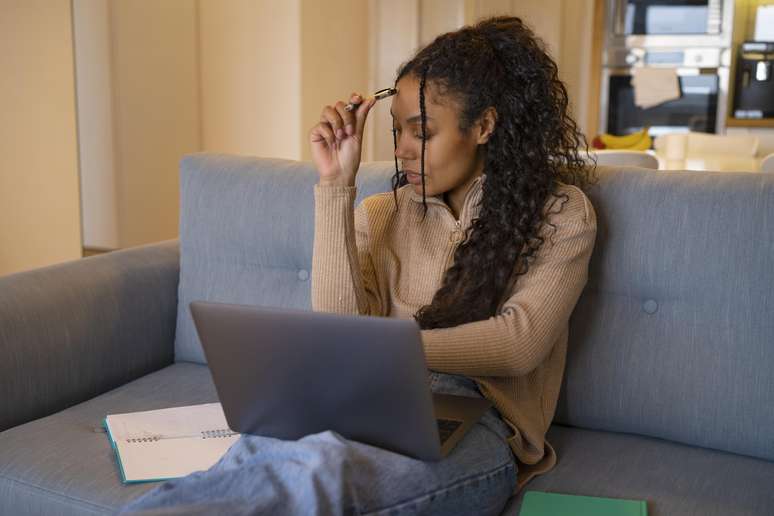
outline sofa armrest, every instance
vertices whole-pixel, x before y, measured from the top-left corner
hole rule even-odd
[[[0,418],[0,431],[56,412],[91,398],[172,363],[174,353],[179,267],[179,241],[170,241],[132,248],[11,275],[0,278]]]

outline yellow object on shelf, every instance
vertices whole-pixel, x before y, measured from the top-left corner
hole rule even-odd
[[[623,136],[616,136],[608,134],[604,134],[600,135],[600,139],[607,149],[645,150],[650,149],[653,141],[648,133],[649,128],[647,127],[638,132]]]

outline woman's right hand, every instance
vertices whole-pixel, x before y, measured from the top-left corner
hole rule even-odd
[[[372,97],[365,99],[359,94],[353,93],[349,100],[356,103],[361,102],[357,109],[350,112],[345,110],[345,102],[339,101],[333,106],[326,106],[321,113],[320,122],[310,130],[310,141],[312,157],[320,177],[320,185],[353,186],[355,182],[355,176],[360,164],[365,121],[369,112],[376,100]]]

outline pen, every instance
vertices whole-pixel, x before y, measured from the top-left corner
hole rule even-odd
[[[398,91],[394,88],[385,88],[374,93],[373,96],[375,100],[379,100],[385,98],[395,95]],[[358,108],[361,103],[350,103],[345,106],[345,111],[351,111]]]

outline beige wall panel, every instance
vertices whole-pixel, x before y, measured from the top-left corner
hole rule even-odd
[[[179,161],[183,155],[200,150],[197,32],[197,6],[195,0],[116,0],[110,4],[113,41],[113,98],[120,246],[127,247],[176,237],[178,233],[179,203]]]
[[[203,150],[299,160],[302,156],[301,125],[301,67],[300,0],[200,0],[200,59],[202,131]]]
[[[430,43],[438,36],[444,33],[456,30],[465,24],[465,4],[464,0],[421,0],[420,5],[420,44],[424,46]]]
[[[345,102],[353,91],[369,95],[368,37],[369,3],[362,0],[301,0],[301,130],[300,135],[302,160],[312,160],[308,140],[308,133],[312,126],[319,122],[321,111],[325,105],[332,105],[339,100]],[[364,156],[368,155],[368,149],[364,149]]]
[[[466,23],[474,23],[482,18],[501,15],[518,16],[532,28],[535,32],[547,45],[552,55],[556,58],[560,46],[561,36],[561,19],[563,0],[466,0]],[[577,0],[568,0],[572,2]]]
[[[550,54],[558,65],[560,78],[565,83],[570,99],[573,115],[583,131],[588,116],[587,107],[592,94],[590,87],[593,15],[594,0],[467,0],[466,15],[469,22],[471,15],[475,21],[483,17],[504,14],[517,16],[526,22],[545,43]]]
[[[0,0],[0,145],[0,275],[36,268],[81,257],[81,230],[79,202],[78,167],[71,21],[71,6],[69,0]]]
[[[594,0],[564,0],[561,18],[561,33],[559,74],[567,89],[571,104],[571,111],[582,132],[586,132],[589,119],[596,114],[590,112],[591,101],[598,93],[591,90],[592,84],[592,74],[598,72],[594,69],[592,55],[593,46]]]
[[[413,56],[419,45],[420,37],[419,0],[371,0],[371,37],[370,41],[372,58],[371,71],[373,82],[371,89],[379,89],[393,86],[398,67]],[[366,155],[368,160],[393,160],[394,153],[393,142],[391,133],[392,123],[389,111],[390,100],[378,102],[371,112],[369,122],[369,138],[371,151]]]
[[[506,15],[511,14],[512,4],[511,0],[465,0],[465,24],[473,24],[481,18],[499,15]]]
[[[550,54],[561,68],[562,62],[561,47],[562,39],[565,35],[562,31],[563,6],[577,0],[542,0],[512,0],[512,14],[523,19],[545,43]]]
[[[78,118],[78,134],[80,158],[81,204],[83,218],[83,242],[85,247],[102,248],[117,248],[119,244],[115,161],[113,145],[114,134],[113,127],[111,70],[111,36],[109,20],[109,3],[103,0],[73,0],[73,6]]]

